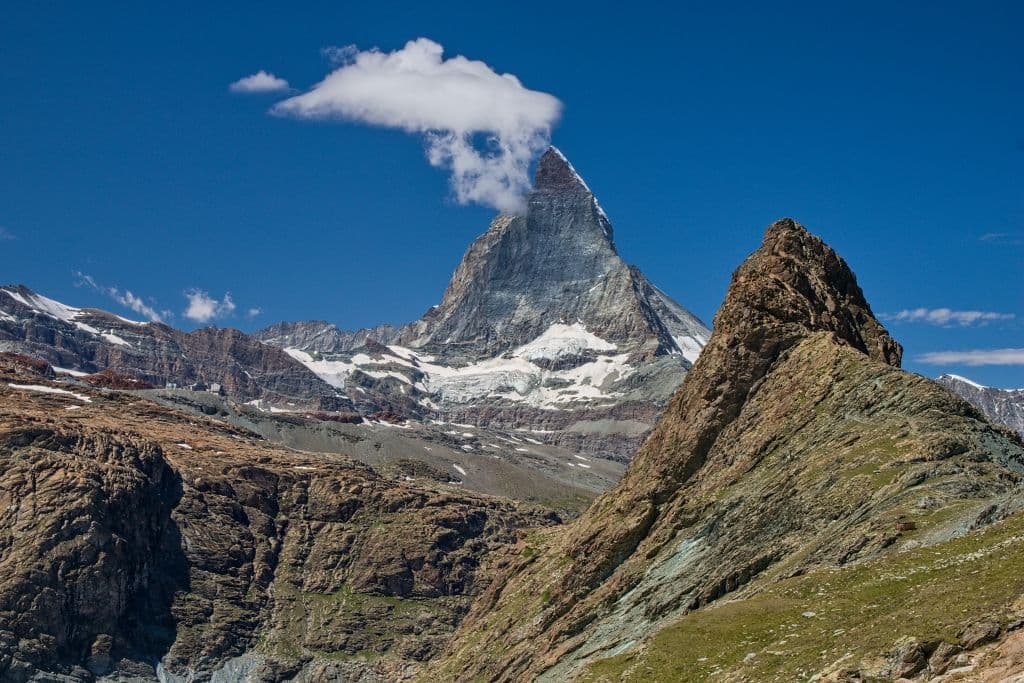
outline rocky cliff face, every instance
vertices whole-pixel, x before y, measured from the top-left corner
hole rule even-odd
[[[951,582],[928,590],[940,594],[972,571],[989,549],[1015,536],[1011,528],[965,537],[966,533],[1004,519],[1020,527],[1022,442],[988,424],[974,408],[927,380],[899,370],[901,349],[874,317],[848,265],[820,240],[787,218],[768,227],[762,246],[735,272],[727,298],[716,317],[714,335],[617,487],[606,492],[571,526],[539,537],[476,603],[448,655],[434,664],[430,677],[496,680],[701,680],[715,675],[745,680],[781,680],[872,671],[883,679],[924,671],[943,638],[950,640],[938,668],[965,644],[950,635],[976,618],[995,616],[997,634],[1015,597],[1024,593],[1024,579],[1003,580],[1016,559],[1003,557],[995,580],[1000,598],[969,605],[941,598],[924,613],[908,608],[921,584],[905,579],[916,571]],[[915,550],[919,571],[904,568],[902,553]],[[950,565],[939,560],[943,552],[960,559]],[[921,641],[897,642],[902,636],[919,636]],[[719,607],[727,595],[737,607]],[[864,576],[856,568],[873,565]]]
[[[942,374],[935,380],[974,405],[987,417],[994,422],[1006,426],[1024,437],[1024,389],[1002,389],[984,386],[965,378],[949,374]]]
[[[640,358],[674,353],[693,358],[708,334],[702,323],[652,287],[638,270],[628,267],[617,254],[612,238],[612,225],[585,183],[561,153],[552,147],[539,159],[534,187],[528,199],[528,209],[524,216],[498,216],[484,235],[471,245],[452,278],[440,305],[400,332],[398,343],[455,360],[478,361],[505,353],[541,337],[554,325],[579,323],[591,333]]]
[[[281,323],[256,334],[259,339],[284,348],[331,384],[345,390],[353,401],[385,406],[396,413],[505,429],[528,428],[548,443],[625,459],[634,449],[705,344],[710,331],[699,320],[650,283],[639,270],[626,264],[616,252],[610,222],[587,185],[561,153],[553,148],[542,155],[524,216],[501,215],[467,250],[438,306],[408,325],[347,333],[325,323]]]
[[[388,479],[342,456],[304,454],[269,445],[251,432],[158,406],[133,395],[53,382],[17,358],[0,357],[0,681],[91,681],[100,676],[169,681],[202,680],[396,680],[439,651],[488,577],[479,569],[483,558],[516,542],[523,527],[552,524],[552,515],[414,476]]]
[[[100,310],[71,307],[47,298],[21,286],[0,287],[0,350],[14,351],[45,359],[57,367],[79,372],[92,373],[107,369],[160,386],[170,382],[186,385],[195,382],[219,382],[227,392],[244,401],[261,399],[269,403],[314,406],[321,404],[332,410],[350,404],[334,389],[301,364],[277,348],[263,344],[236,330],[207,328],[185,333],[162,324],[134,322]]]
[[[348,352],[364,346],[373,339],[393,339],[397,333],[397,329],[392,326],[386,325],[349,332],[341,330],[333,324],[323,321],[278,322],[257,332],[252,336],[268,344],[281,348],[293,348],[316,354],[331,354]]]

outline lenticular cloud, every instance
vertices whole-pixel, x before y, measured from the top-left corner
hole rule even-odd
[[[486,64],[460,56],[444,59],[442,45],[422,37],[393,52],[346,50],[347,61],[309,91],[278,103],[272,110],[274,114],[306,119],[339,119],[398,129],[424,136],[427,146],[427,157],[432,166],[450,169],[453,192],[460,203],[476,202],[508,212],[521,211],[523,198],[530,185],[528,171],[530,162],[549,142],[551,129],[560,116],[561,104],[555,96],[525,88],[513,74],[499,74]]]

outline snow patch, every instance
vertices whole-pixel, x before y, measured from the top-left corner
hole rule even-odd
[[[90,373],[85,372],[71,369],[64,368],[56,366],[51,366],[55,373],[64,374],[74,377],[84,377],[89,375]]]
[[[587,350],[600,351],[615,351],[617,346],[587,331],[585,326],[579,322],[571,325],[560,323],[553,324],[539,337],[515,350],[512,355],[530,360],[544,359],[549,360],[556,360],[566,357],[578,355]]]
[[[122,338],[112,333],[107,332],[101,334],[102,338],[110,343],[120,346],[131,347],[132,345],[128,342]]]
[[[683,356],[688,361],[692,364],[696,362],[707,341],[707,338],[702,339],[692,336],[687,335],[673,337],[673,340]]]
[[[43,385],[22,385],[8,382],[8,386],[15,389],[43,393],[71,396],[85,403],[91,403],[92,401],[90,397],[67,390]]]
[[[77,321],[73,323],[75,327],[90,334],[94,335],[98,335],[100,334],[99,330],[89,325]]]
[[[453,468],[463,476],[467,476],[467,471],[458,465],[457,464],[453,464]]]

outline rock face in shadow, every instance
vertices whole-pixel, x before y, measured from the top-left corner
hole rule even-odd
[[[158,663],[165,681],[212,675],[258,681],[304,676],[309,680],[395,680],[438,652],[488,579],[480,568],[484,557],[506,553],[525,528],[556,523],[554,514],[425,479],[388,479],[340,455],[300,453],[271,445],[244,429],[162,407],[129,393],[103,391],[51,381],[23,363],[0,359],[0,681],[25,681],[41,672],[68,677],[62,681],[90,681],[101,674],[154,680]]]
[[[593,663],[635,648],[681,617],[729,597],[754,594],[780,580],[821,567],[838,567],[895,553],[902,535],[921,528],[916,544],[939,543],[1018,510],[1024,449],[1019,441],[986,423],[977,411],[928,380],[899,370],[901,349],[873,315],[850,268],[831,248],[790,219],[769,226],[762,245],[735,272],[727,297],[715,319],[713,336],[618,485],[601,496],[579,520],[538,540],[533,553],[506,569],[474,607],[447,656],[434,663],[429,676],[467,680],[569,680]],[[643,669],[629,670],[642,680]]]
[[[156,444],[139,438],[121,438],[99,431],[64,431],[40,424],[24,424],[4,429],[0,435],[0,507],[0,653],[0,679],[24,680],[36,670],[63,671],[82,677],[109,673],[118,660],[146,662],[168,650],[176,627],[170,609],[174,593],[188,588],[186,561],[172,513],[181,496],[181,483]]]

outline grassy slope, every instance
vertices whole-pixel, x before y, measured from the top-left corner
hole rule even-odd
[[[797,680],[834,667],[857,668],[859,664],[885,654],[904,636],[955,643],[958,630],[978,617],[993,616],[1005,621],[1016,617],[1024,587],[1024,514],[1019,513],[987,528],[941,544],[915,549],[841,569],[823,569],[770,585],[753,597],[729,602],[691,613],[658,633],[638,650],[594,663],[581,678],[588,681],[699,681],[729,673],[741,680]]]

